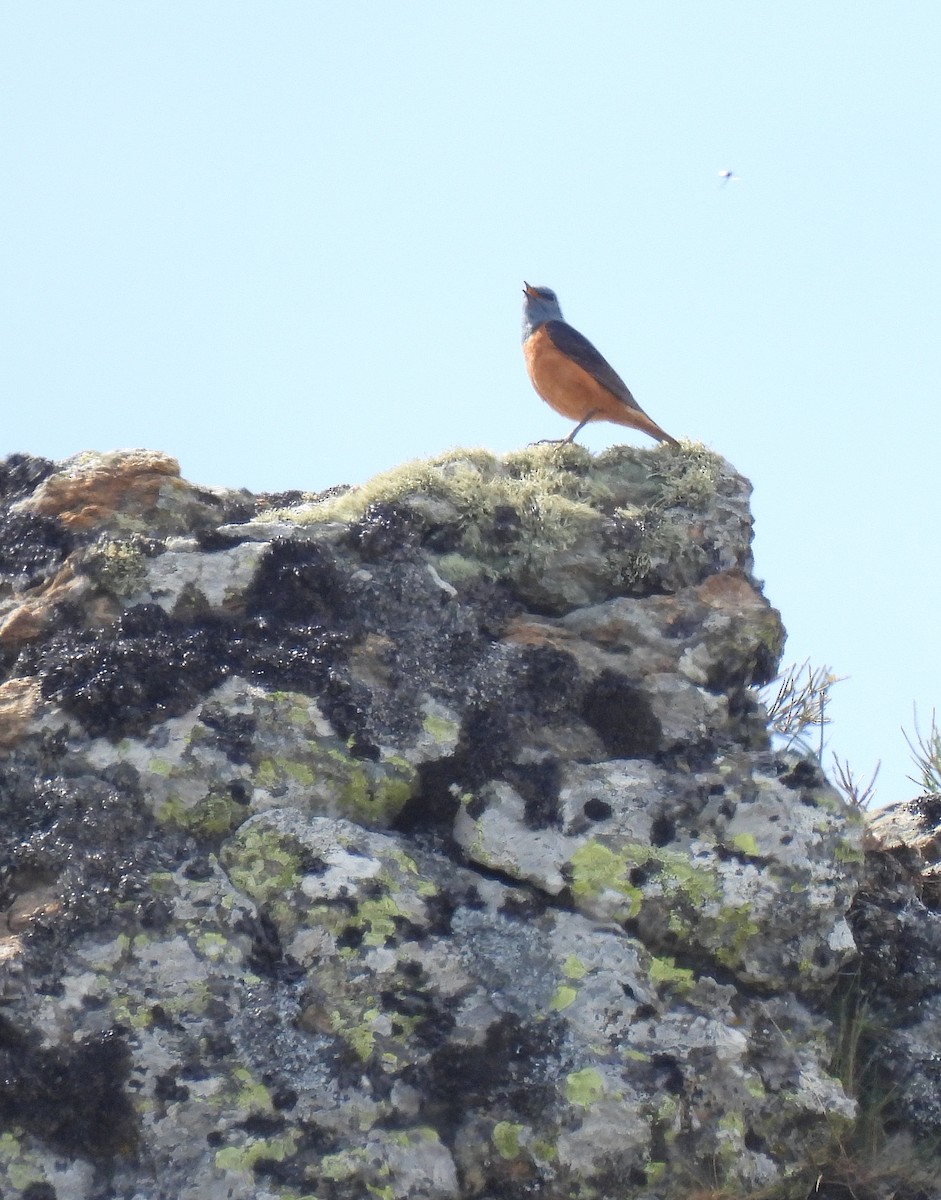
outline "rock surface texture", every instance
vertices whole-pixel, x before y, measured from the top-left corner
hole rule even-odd
[[[849,915],[860,952],[860,974],[867,996],[869,1023],[873,1031],[882,1090],[891,1096],[893,1121],[927,1146],[941,1147],[941,795],[934,793],[877,812],[869,824],[867,843],[867,871]],[[930,1200],[941,1195],[941,1171],[934,1189],[926,1193]]]
[[[856,953],[848,913],[863,870],[862,823],[809,762],[773,752],[754,689],[775,674],[784,630],[753,577],[748,482],[702,448],[616,449],[594,458],[578,447],[546,447],[501,458],[473,450],[403,467],[358,488],[266,497],[187,485],[173,460],[152,452],[86,454],[58,464],[16,455],[0,465],[0,988],[0,1193],[37,1200],[302,1200],[466,1200],[744,1196],[798,1179],[856,1110],[829,1066],[835,1045],[827,998]]]

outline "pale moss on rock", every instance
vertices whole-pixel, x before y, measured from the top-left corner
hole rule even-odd
[[[405,463],[354,488],[296,508],[262,514],[261,520],[275,518],[306,525],[337,527],[359,521],[373,506],[392,505],[412,511],[418,520],[436,526],[449,524],[460,531],[460,543],[434,560],[439,576],[459,589],[479,579],[511,576],[527,594],[553,596],[575,585],[566,575],[575,569],[584,576],[580,585],[604,595],[626,585],[636,589],[656,564],[689,553],[689,526],[683,513],[707,508],[729,466],[707,449],[689,443],[680,450],[614,448],[595,458],[583,446],[537,445],[499,457],[483,450],[455,450],[434,458]],[[616,550],[606,544],[604,533],[614,517],[632,527],[631,543]],[[497,520],[512,532],[505,538],[493,538]],[[563,574],[553,581],[553,570]]]

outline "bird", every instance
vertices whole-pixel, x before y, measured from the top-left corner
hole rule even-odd
[[[740,177],[734,174],[733,170],[728,168],[723,168],[718,173],[723,186],[730,181],[739,181]]]
[[[556,293],[548,287],[530,285],[524,282],[523,349],[529,377],[538,395],[561,415],[579,421],[569,437],[557,441],[570,445],[585,425],[592,420],[605,420],[640,430],[660,441],[677,447],[680,443],[653,421],[637,403],[627,386],[606,360],[584,336],[564,321]]]

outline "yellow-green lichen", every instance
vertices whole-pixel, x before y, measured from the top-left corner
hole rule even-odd
[[[387,767],[381,773],[368,770],[372,764],[364,764],[350,770],[347,784],[340,793],[339,806],[342,815],[355,822],[371,826],[387,826],[396,818],[412,795],[415,781],[414,773],[409,769],[407,773],[397,766]]]
[[[666,1163],[658,1160],[652,1160],[646,1164],[644,1170],[647,1184],[655,1184],[664,1176],[666,1169]]]
[[[559,1011],[563,1010],[572,1004],[577,997],[578,993],[576,988],[566,985],[559,985],[548,1004],[551,1011]]]
[[[242,961],[242,953],[228,938],[216,931],[208,930],[200,932],[201,927],[200,923],[193,923],[193,930],[196,949],[202,958],[210,962],[216,963],[227,962],[234,965]]]
[[[762,1098],[767,1094],[766,1090],[760,1078],[756,1075],[746,1074],[744,1078],[745,1086],[750,1095],[756,1098]]]
[[[501,1158],[511,1160],[519,1157],[521,1153],[520,1136],[525,1126],[517,1124],[506,1121],[501,1121],[494,1126],[491,1137],[494,1145]]]
[[[719,1118],[718,1127],[725,1132],[734,1134],[740,1137],[744,1135],[745,1129],[745,1124],[741,1113],[729,1111],[724,1114]]]
[[[656,1118],[660,1123],[671,1124],[675,1119],[679,1111],[679,1105],[676,1097],[672,1095],[666,1095],[661,1097],[655,1111]]]
[[[0,1137],[0,1178],[19,1194],[24,1193],[29,1186],[45,1180],[45,1174],[38,1157],[34,1152],[25,1148],[19,1139],[6,1130]]]
[[[333,813],[364,825],[383,828],[391,824],[414,792],[416,769],[402,757],[396,756],[380,762],[366,762],[353,758],[348,747],[332,739],[312,739],[307,740],[304,756],[299,757],[294,746],[294,757],[282,759],[268,757],[261,760],[254,769],[253,780],[255,785],[274,795],[286,792],[306,801],[312,810]]]
[[[213,792],[188,807],[178,795],[169,796],[159,807],[155,816],[161,824],[188,832],[195,837],[214,839],[226,836],[236,829],[250,814],[246,805],[238,802],[229,794]]]
[[[174,773],[176,769],[176,764],[168,760],[160,758],[156,756],[148,760],[146,769],[149,773],[158,775],[162,777],[171,777]]]
[[[753,834],[745,832],[734,835],[732,839],[732,845],[735,850],[744,855],[749,856],[757,856],[759,852],[756,840]]]
[[[715,950],[716,960],[726,967],[734,967],[740,963],[748,946],[761,932],[761,927],[753,918],[751,908],[746,904],[722,907],[717,920],[717,929],[721,935],[721,939]]]
[[[586,975],[587,969],[583,963],[574,954],[570,954],[563,963],[563,973],[568,979],[575,980],[580,980]]]
[[[376,1023],[382,1014],[380,1008],[374,1005],[361,1009],[359,1016],[346,1015],[335,1009],[331,1014],[331,1024],[334,1030],[362,1061],[366,1062],[373,1053],[376,1041]]]
[[[558,1150],[554,1143],[547,1139],[541,1138],[533,1141],[528,1148],[534,1159],[539,1162],[548,1164],[555,1161],[558,1156]]]
[[[294,839],[281,833],[264,822],[245,825],[223,846],[222,857],[234,886],[262,905],[268,905],[291,893],[298,886],[302,873],[301,860],[302,849]]]
[[[305,787],[310,787],[314,784],[316,777],[314,771],[308,763],[288,760],[283,760],[280,766],[286,776],[295,782]]]
[[[566,1078],[565,1090],[567,1099],[570,1104],[585,1108],[589,1107],[601,1099],[605,1090],[602,1077],[597,1069],[591,1067],[587,1067],[569,1074]]]
[[[376,898],[363,899],[356,906],[352,923],[363,930],[363,943],[368,946],[382,946],[394,938],[396,931],[396,918],[405,918],[406,914],[393,896],[387,893]]]
[[[658,894],[673,902],[669,926],[674,933],[687,936],[708,902],[717,900],[722,892],[711,869],[696,866],[682,853],[636,843],[627,843],[614,848],[597,841],[588,841],[577,849],[570,860],[573,894],[577,902],[591,903],[606,892],[621,893],[626,903],[614,912],[618,919],[629,919],[637,916],[646,898],[643,889],[630,883],[631,872],[636,868],[644,869],[648,878],[651,898]]]
[[[215,1153],[214,1165],[220,1170],[250,1172],[257,1162],[263,1159],[282,1162],[296,1154],[300,1135],[296,1132],[289,1132],[280,1137],[253,1141],[237,1146],[224,1147]]]
[[[422,723],[423,730],[438,744],[450,744],[455,742],[460,730],[460,723],[455,719],[443,716],[440,712],[426,711]]]
[[[833,852],[834,859],[839,863],[846,865],[861,865],[865,860],[865,856],[861,846],[845,841],[839,841],[835,846]]]
[[[571,857],[570,863],[572,871],[572,891],[576,901],[592,901],[607,891],[619,893],[625,898],[626,904],[623,916],[634,917],[640,912],[643,896],[640,890],[629,883],[625,876],[627,872],[634,864],[623,852],[619,854],[597,841],[588,841],[578,848]]]
[[[131,595],[140,588],[147,574],[147,560],[139,542],[135,539],[125,541],[102,538],[87,554],[83,565],[87,574],[97,581],[101,588],[115,596],[124,597]]]
[[[656,985],[668,986],[680,992],[689,991],[694,986],[695,978],[692,970],[678,966],[672,957],[651,957],[649,968],[649,974],[652,982]]]

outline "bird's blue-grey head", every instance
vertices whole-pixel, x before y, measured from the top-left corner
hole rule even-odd
[[[557,297],[554,291],[548,287],[534,286],[524,282],[524,303],[522,329],[522,338],[524,342],[547,320],[563,320]]]

